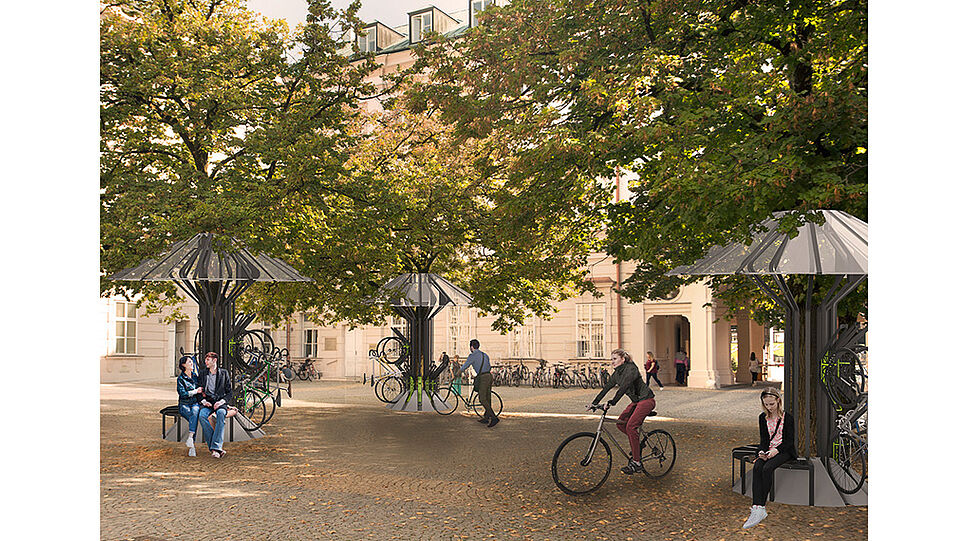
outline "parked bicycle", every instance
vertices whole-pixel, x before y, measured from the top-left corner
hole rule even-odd
[[[551,466],[553,480],[558,488],[567,494],[578,495],[591,493],[603,485],[611,472],[612,464],[612,455],[611,446],[601,437],[605,435],[619,450],[629,462],[631,456],[609,430],[603,429],[608,406],[596,404],[591,407],[591,411],[600,410],[601,414],[596,432],[582,432],[571,435],[560,444],[553,455]],[[674,439],[666,430],[654,429],[644,433],[640,426],[641,461],[644,474],[652,478],[661,478],[670,472],[676,460],[676,448]],[[657,413],[653,411],[648,416],[653,416]]]
[[[867,480],[868,442],[867,369],[863,357],[868,350],[862,343],[866,327],[854,324],[849,326],[842,326],[822,358],[820,376],[822,384],[835,412],[835,419],[829,441],[830,453],[824,460],[829,475],[838,490],[846,495],[858,492]]]
[[[462,386],[457,380],[446,385],[436,384],[433,390],[434,398],[431,402],[433,407],[440,415],[451,415],[462,401],[467,411],[473,411],[479,418],[483,418],[485,408],[481,404],[476,390],[470,384],[471,391],[466,397],[459,391]],[[500,416],[503,409],[503,403],[499,394],[491,389],[491,405],[496,416]]]
[[[845,494],[853,494],[859,491],[867,479],[868,434],[867,429],[867,394],[865,394],[856,408],[848,411],[837,417],[835,429],[836,433],[832,439],[832,456],[825,461],[827,471],[838,490]]]
[[[321,373],[316,370],[314,362],[312,359],[305,359],[301,365],[297,368],[296,375],[301,380],[319,379],[321,377]]]

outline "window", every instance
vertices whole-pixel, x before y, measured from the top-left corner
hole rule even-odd
[[[477,26],[478,22],[477,14],[491,6],[495,2],[492,0],[471,0],[471,27]]]
[[[116,303],[115,322],[115,354],[136,354],[136,303],[130,302],[119,301]]]
[[[408,337],[407,328],[407,323],[405,319],[401,317],[396,316],[392,316],[390,320],[390,326],[392,330],[391,335],[397,336],[397,333],[394,333],[393,330],[397,330],[401,336]]]
[[[509,357],[516,358],[535,358],[535,333],[534,320],[530,318],[524,325],[515,328],[509,335]]]
[[[337,337],[324,337],[324,351],[337,351]]]
[[[470,341],[470,309],[466,306],[452,306],[448,308],[446,351],[452,356],[458,356],[463,352],[466,356],[468,352],[468,345]]]
[[[305,336],[304,343],[304,357],[317,357],[318,334],[318,330],[314,329],[308,329],[304,331]]]
[[[364,35],[358,37],[358,45],[361,51],[365,53],[377,51],[376,38],[377,28],[373,26],[366,29]]]
[[[432,11],[411,16],[411,43],[416,43],[422,41],[427,33],[429,33],[432,29]]]
[[[577,348],[576,355],[580,358],[605,358],[605,303],[584,303],[576,305],[577,312],[576,316],[577,330]]]

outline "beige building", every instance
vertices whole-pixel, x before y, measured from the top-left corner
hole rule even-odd
[[[666,385],[674,382],[673,356],[681,346],[691,358],[690,387],[713,388],[751,380],[747,361],[752,350],[762,359],[765,329],[745,319],[717,321],[723,312],[709,288],[701,284],[688,285],[667,300],[632,304],[615,293],[614,287],[632,273],[633,264],[615,265],[604,253],[592,253],[588,260],[589,275],[602,297],[586,294],[555,305],[559,312],[549,321],[532,318],[506,336],[490,329],[494,319],[467,307],[447,307],[434,320],[434,356],[445,350],[451,357],[467,355],[469,339],[477,338],[494,362],[524,362],[535,367],[538,359],[559,362],[602,364],[613,349],[621,347],[629,351],[640,368],[648,350],[661,362],[660,378]],[[181,309],[189,318],[170,323],[165,318],[171,312],[149,315],[122,299],[103,299],[106,347],[100,362],[102,383],[155,379],[173,376],[180,347],[191,352],[197,327],[197,305],[188,300]],[[384,327],[319,327],[297,313],[285,328],[270,329],[276,346],[288,348],[292,361],[313,360],[326,379],[359,379],[380,370],[367,355],[381,337],[392,335],[391,326],[403,327],[403,322],[390,317]],[[365,33],[358,41],[361,50],[374,53],[381,66],[371,77],[378,88],[385,88],[384,77],[415,62],[410,48],[432,29],[450,38],[459,38],[476,20],[476,13],[492,3],[488,0],[470,0],[467,11],[446,13],[432,6],[407,13],[408,23],[394,28],[377,21],[365,26]],[[629,196],[625,179],[616,179],[618,197]],[[380,104],[375,100],[367,102],[367,109],[379,110]],[[739,360],[736,375],[731,367],[731,354]]]

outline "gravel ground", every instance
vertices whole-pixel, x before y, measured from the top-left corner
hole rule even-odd
[[[101,536],[105,539],[241,539],[245,538],[338,539],[621,539],[867,539],[868,507],[837,509],[768,504],[769,518],[753,530],[741,531],[750,501],[730,491],[730,448],[756,439],[757,389],[741,388],[719,391],[666,387],[657,397],[659,417],[647,421],[674,434],[678,455],[672,473],[659,480],[622,475],[615,460],[612,475],[598,492],[583,498],[566,496],[555,488],[548,468],[557,444],[574,432],[594,429],[594,421],[579,413],[596,391],[498,387],[508,414],[499,425],[489,430],[466,416],[393,413],[375,403],[370,387],[359,383],[295,382],[293,400],[286,399],[266,429],[267,438],[226,445],[229,454],[219,461],[208,456],[187,458],[185,446],[160,440],[158,409],[175,402],[173,381],[132,385],[101,385]]]

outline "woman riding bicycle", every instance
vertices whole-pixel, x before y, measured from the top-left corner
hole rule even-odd
[[[617,420],[617,427],[628,436],[631,448],[632,457],[628,465],[620,470],[626,474],[642,472],[640,441],[638,431],[644,420],[655,407],[654,394],[644,381],[637,366],[633,363],[631,355],[623,349],[615,349],[611,355],[612,366],[615,370],[589,407],[598,404],[611,388],[618,386],[618,390],[613,399],[608,402],[609,407],[616,405],[624,393],[628,396],[632,402],[622,413]]]

